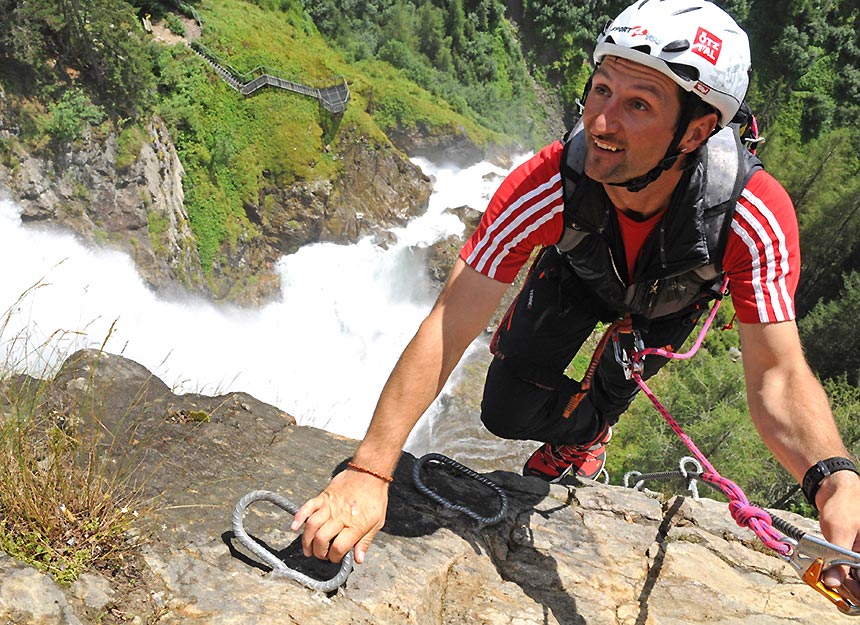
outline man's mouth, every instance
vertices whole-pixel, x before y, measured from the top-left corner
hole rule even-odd
[[[618,152],[622,149],[608,144],[594,138],[594,143],[598,148],[609,151],[614,152]]]

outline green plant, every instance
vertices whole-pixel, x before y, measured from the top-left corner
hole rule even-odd
[[[48,573],[60,584],[70,584],[85,570],[97,564],[114,560],[129,547],[125,537],[134,517],[138,514],[133,497],[125,494],[122,483],[111,477],[113,468],[105,465],[95,452],[96,443],[86,438],[91,435],[65,423],[58,425],[61,414],[41,414],[32,406],[15,406],[14,402],[0,419],[0,457],[4,466],[0,471],[0,548],[10,555]],[[31,389],[38,397],[41,390]]]
[[[43,130],[52,140],[61,144],[70,142],[80,137],[85,126],[99,124],[105,119],[105,113],[101,108],[91,102],[85,93],[78,89],[69,89],[57,100],[48,105],[48,117],[43,119]]]
[[[0,550],[49,574],[61,585],[71,584],[83,571],[95,566],[109,566],[120,561],[125,553],[136,546],[127,536],[137,516],[147,508],[138,490],[131,487],[127,478],[131,471],[122,471],[108,458],[102,425],[84,409],[85,399],[78,403],[60,395],[50,382],[54,370],[46,363],[42,379],[19,373],[21,363],[35,356],[48,363],[57,361],[57,346],[62,343],[62,333],[58,332],[30,352],[27,337],[18,336],[8,343],[27,352],[22,358],[8,356],[0,378]],[[33,287],[7,312],[0,327],[0,336],[8,327],[16,305],[40,284]],[[87,397],[86,388],[80,397]]]
[[[0,137],[0,163],[2,166],[15,172],[21,163],[16,156],[16,148],[17,140],[12,138]]]
[[[192,410],[188,412],[187,417],[189,421],[199,423],[206,423],[210,422],[211,418],[209,413],[203,410]]]
[[[181,37],[186,37],[186,29],[184,25],[180,19],[175,15],[171,13],[165,17],[165,21],[169,30],[174,34]]]
[[[125,171],[136,162],[147,139],[146,131],[139,124],[132,124],[125,127],[120,133],[117,139],[116,168],[119,171]]]
[[[169,229],[170,225],[169,219],[160,211],[153,210],[149,210],[147,214],[148,230],[151,245],[155,254],[162,257],[167,256],[168,250],[165,236]]]
[[[103,246],[107,244],[110,240],[110,236],[107,231],[100,227],[93,230],[93,235],[95,243],[99,246]]]
[[[89,202],[92,198],[92,193],[90,189],[85,185],[79,182],[74,182],[72,192],[72,197],[76,199],[80,200],[84,202]]]

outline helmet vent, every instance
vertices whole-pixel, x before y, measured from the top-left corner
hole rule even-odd
[[[681,15],[687,13],[698,10],[702,7],[696,6],[692,6],[694,7],[689,7],[678,11],[673,13],[672,15],[675,16]]]
[[[690,42],[685,39],[677,40],[670,43],[663,47],[662,51],[666,53],[675,53],[682,52],[690,48]]]
[[[689,65],[676,63],[667,63],[667,64],[673,72],[685,81],[698,81],[700,74],[697,68]]]

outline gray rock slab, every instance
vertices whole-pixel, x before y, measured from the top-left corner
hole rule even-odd
[[[415,457],[404,453],[392,484],[387,519],[365,560],[336,592],[324,594],[275,575],[232,535],[231,516],[237,501],[251,490],[272,490],[298,504],[317,494],[350,458],[358,442],[294,423],[266,405],[239,402],[202,423],[173,418],[156,402],[139,416],[148,435],[146,461],[139,466],[155,504],[141,519],[146,587],[138,595],[148,607],[123,612],[124,621],[143,624],[282,625],[380,624],[389,625],[686,625],[703,623],[726,625],[835,625],[854,622],[799,580],[787,563],[761,547],[751,531],[736,526],[723,502],[675,497],[665,501],[638,491],[595,483],[551,485],[504,470],[486,474],[508,494],[508,511],[498,524],[484,528],[464,515],[447,510],[415,489],[411,480]],[[95,625],[112,605],[123,605],[123,595],[110,593],[110,580],[93,573],[65,590],[34,569],[0,555],[0,623]],[[299,536],[289,530],[290,515],[268,502],[252,504],[243,518],[245,530],[286,562],[317,578],[330,577],[340,567],[301,556]],[[441,467],[425,465],[421,480],[443,496],[491,516],[500,508],[497,495],[484,485]],[[784,513],[780,515],[806,531],[816,531],[815,522]],[[135,367],[119,366],[112,370],[141,373]]]

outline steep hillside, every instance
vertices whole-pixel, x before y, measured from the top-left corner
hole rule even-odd
[[[425,206],[430,184],[405,156],[423,154],[464,162],[477,160],[514,140],[484,127],[412,82],[386,62],[372,60],[350,63],[326,42],[298,2],[256,3],[239,0],[219,0],[194,4],[140,3],[141,21],[123,0],[106,0],[78,9],[85,22],[98,25],[114,10],[123,17],[128,36],[123,44],[140,53],[137,77],[114,76],[123,89],[99,80],[88,52],[66,44],[78,41],[57,0],[40,0],[46,13],[34,13],[21,3],[1,20],[39,31],[40,43],[25,51],[7,40],[0,48],[0,81],[5,105],[0,110],[2,166],[0,179],[24,205],[30,219],[61,221],[91,240],[109,240],[151,261],[140,266],[147,280],[157,289],[179,285],[233,301],[253,303],[273,296],[278,286],[270,268],[277,257],[319,240],[346,242],[403,221]],[[268,87],[244,97],[221,78],[214,68],[187,45],[193,41],[234,75],[241,77],[263,66],[268,73],[311,87],[347,82],[352,100],[344,113],[332,114],[311,97]],[[181,176],[182,234],[163,213],[147,208],[160,202],[148,192],[169,176]],[[141,155],[164,139],[175,144],[180,170],[143,166]],[[137,212],[133,238],[111,216],[128,211]],[[173,241],[190,237],[195,251],[190,269],[187,245],[179,258]],[[138,205],[117,209],[113,187],[131,190],[124,202]],[[153,122],[167,128],[158,138],[152,133]],[[119,90],[126,95],[121,101],[113,99]],[[166,271],[146,271],[153,264]]]

